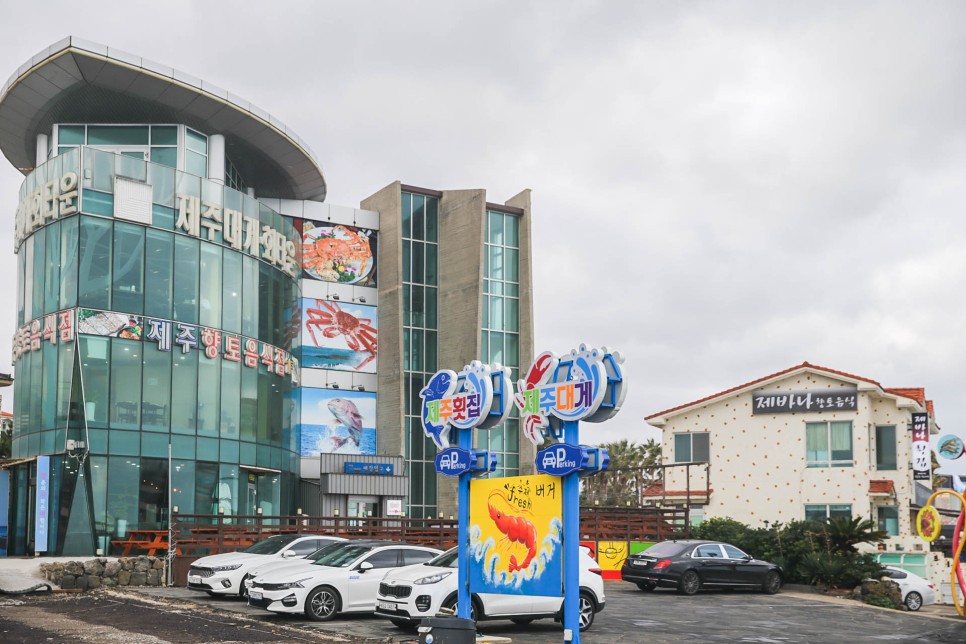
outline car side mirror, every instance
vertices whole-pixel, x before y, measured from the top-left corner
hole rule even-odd
[[[747,562],[753,560],[753,557],[747,554],[742,557],[742,560]]]
[[[361,572],[366,572],[374,568],[373,564],[371,562],[365,561],[367,562],[363,562],[358,566],[358,570]]]
[[[287,550],[282,553],[282,557],[285,558],[289,558],[296,557],[297,555],[296,551],[292,550]]]

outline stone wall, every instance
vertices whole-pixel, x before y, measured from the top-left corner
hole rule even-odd
[[[124,586],[164,586],[164,558],[149,556],[139,556],[114,559],[98,558],[85,561],[73,561],[41,564],[41,572],[47,580],[63,589],[82,589]]]

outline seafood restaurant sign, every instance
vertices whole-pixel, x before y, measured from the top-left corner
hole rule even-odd
[[[459,476],[459,617],[469,617],[470,592],[561,596],[563,587],[579,587],[579,478],[606,470],[609,460],[606,450],[579,444],[579,421],[601,422],[618,413],[624,399],[623,358],[618,352],[581,346],[561,359],[548,351],[538,356],[512,393],[504,367],[484,365],[476,360],[458,375],[448,369],[437,372],[421,392],[423,429],[440,450],[436,463],[438,473]],[[472,449],[472,428],[486,429],[501,423],[509,412],[507,402],[510,398],[522,415],[525,436],[538,447],[551,438],[556,442],[539,452],[535,463],[539,475],[476,480],[470,478],[493,471],[496,465],[495,455]],[[565,640],[579,643],[578,595],[571,592],[564,600]]]

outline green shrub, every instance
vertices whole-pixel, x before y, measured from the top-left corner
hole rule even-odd
[[[801,570],[807,578],[809,583],[822,585],[831,588],[852,588],[858,585],[865,579],[878,577],[881,572],[881,567],[872,554],[853,552],[838,553],[818,552],[806,554],[801,561]]]

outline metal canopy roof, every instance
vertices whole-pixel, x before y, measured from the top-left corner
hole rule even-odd
[[[208,134],[224,134],[228,156],[260,197],[299,199],[323,201],[326,194],[325,177],[310,148],[278,119],[241,98],[207,82],[179,71],[115,49],[70,36],[44,50],[22,65],[0,90],[0,149],[10,162],[25,174],[34,168],[37,133],[50,133],[53,123],[182,123]]]

